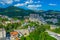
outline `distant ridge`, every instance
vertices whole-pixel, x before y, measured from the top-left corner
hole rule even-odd
[[[35,13],[40,15],[43,14],[47,14],[45,13],[52,14],[50,13],[55,14],[57,14],[55,13],[60,14],[60,11],[53,10],[49,10],[45,11],[43,10],[35,11],[37,10],[32,11],[34,10],[28,10],[30,9],[26,10],[25,9],[13,6],[10,6],[6,8],[0,8],[0,15],[6,15],[10,17],[15,17],[20,16],[25,17],[23,16],[28,16],[33,13],[35,14]]]
[[[20,8],[14,6],[10,6],[6,8],[0,8],[0,14],[2,15],[6,15],[11,17],[18,16],[27,16],[31,13],[35,13],[35,12],[31,10],[27,10]]]

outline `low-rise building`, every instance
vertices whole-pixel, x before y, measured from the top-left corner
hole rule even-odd
[[[30,14],[29,19],[31,21],[38,21],[39,17],[39,14]]]
[[[58,19],[52,18],[51,19],[47,19],[44,21],[48,22],[48,21],[53,23],[54,24],[58,23]]]
[[[59,28],[59,26],[54,25],[50,25],[51,30],[52,29]]]
[[[19,40],[18,36],[18,32],[14,31],[15,32],[10,32],[11,38],[10,36],[10,40]]]
[[[0,28],[0,39],[3,40],[1,38],[5,37],[4,38],[7,36],[6,35],[6,31],[4,29]]]

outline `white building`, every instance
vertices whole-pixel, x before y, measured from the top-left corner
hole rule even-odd
[[[4,39],[6,37],[6,33],[4,29],[0,28],[0,38],[1,40],[4,36]]]
[[[58,23],[58,19],[52,18],[51,19],[47,19],[45,20],[46,22],[49,21],[53,23],[53,24]]]
[[[54,25],[50,25],[51,30],[52,29],[59,28],[59,26]]]
[[[39,17],[39,14],[30,14],[29,20],[32,21],[38,21]]]

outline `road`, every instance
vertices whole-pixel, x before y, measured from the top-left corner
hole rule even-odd
[[[5,36],[4,38],[0,38],[0,40],[6,40]]]
[[[50,31],[45,31],[48,32],[49,35],[57,39],[58,40],[60,40],[60,34],[55,33]]]

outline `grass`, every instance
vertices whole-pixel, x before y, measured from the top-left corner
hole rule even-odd
[[[24,36],[20,38],[22,39],[20,40],[58,40],[50,36],[45,32],[42,32],[40,35],[31,33],[29,36],[25,37]]]
[[[53,32],[60,34],[60,28],[55,28],[57,29],[52,29]]]

